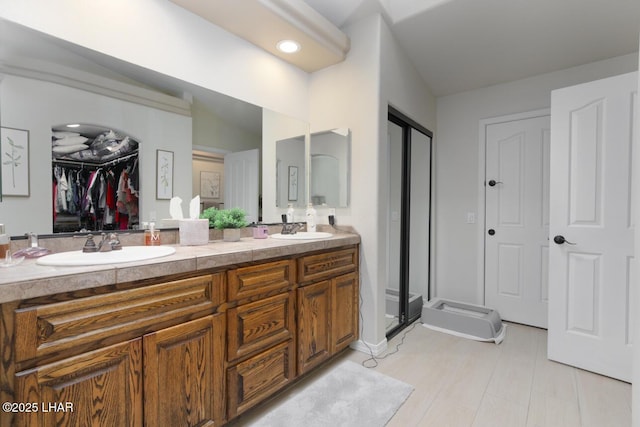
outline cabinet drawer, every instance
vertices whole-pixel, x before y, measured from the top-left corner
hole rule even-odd
[[[227,355],[230,362],[235,360],[260,351],[278,343],[292,338],[294,325],[294,291],[289,292],[264,299],[259,301],[246,304],[227,310],[228,326]]]
[[[158,284],[67,301],[15,310],[16,361],[22,361],[70,349],[83,351],[98,344],[103,345],[115,342],[112,338],[116,336],[130,337],[136,333],[146,333],[171,324],[174,319],[176,324],[195,314],[212,310],[224,301],[224,273],[208,275]]]
[[[295,262],[292,260],[284,260],[252,266],[239,268],[228,272],[228,299],[231,301],[252,297],[262,294],[267,294],[274,291],[286,289],[293,284],[295,277]]]
[[[298,280],[299,284],[312,281],[317,281],[356,270],[358,263],[358,252],[356,248],[350,248],[324,253],[301,257],[298,261]]]
[[[270,396],[275,392],[285,386],[294,379],[295,375],[294,345],[292,340],[274,347],[227,370],[228,404],[228,418],[231,419]]]
[[[114,426],[131,427],[142,426],[142,407],[143,403],[142,380],[142,339],[137,339],[82,354],[16,374],[16,393],[13,401],[35,403],[38,407],[29,412],[17,413],[15,423],[5,425],[30,426]],[[57,411],[50,408],[51,404],[65,405],[65,411]]]

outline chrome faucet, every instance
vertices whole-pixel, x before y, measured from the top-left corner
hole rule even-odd
[[[295,234],[302,228],[302,224],[298,223],[284,223],[281,232],[281,234],[286,235],[291,235]]]
[[[87,235],[87,239],[83,248],[82,251],[86,253],[99,252],[109,252],[113,250],[122,250],[122,246],[117,234],[115,233],[111,233],[108,235],[105,233],[101,233],[101,241],[97,245],[93,239],[95,237],[91,234]]]

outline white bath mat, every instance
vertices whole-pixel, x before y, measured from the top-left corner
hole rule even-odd
[[[405,383],[350,361],[342,361],[306,384],[300,384],[286,399],[260,418],[243,425],[254,427],[372,427],[384,427],[412,392],[413,387]]]

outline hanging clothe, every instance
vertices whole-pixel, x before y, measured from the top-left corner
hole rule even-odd
[[[66,220],[65,227],[68,223],[70,218],[76,217],[79,224],[85,229],[126,229],[138,223],[138,217],[139,191],[132,185],[137,184],[137,165],[138,161],[137,155],[131,157],[124,161],[114,161],[107,165],[93,166],[81,163],[77,164],[71,161],[65,161],[54,164],[52,181],[54,232],[58,220]],[[66,229],[57,231],[73,231]]]

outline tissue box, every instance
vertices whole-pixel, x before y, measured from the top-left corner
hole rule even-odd
[[[180,245],[185,246],[204,245],[208,244],[209,238],[209,219],[183,219],[179,221],[179,229]]]
[[[163,219],[161,220],[161,224],[163,228],[178,228],[179,226],[179,221],[181,221],[177,219],[173,219],[169,218],[170,219]]]

